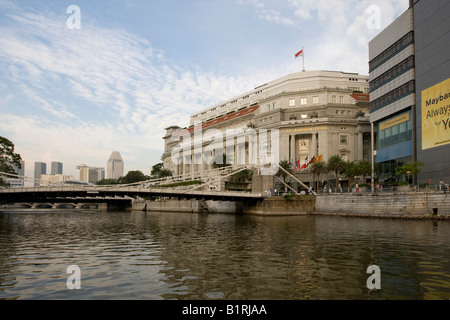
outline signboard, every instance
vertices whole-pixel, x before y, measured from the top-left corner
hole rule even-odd
[[[410,112],[406,113],[388,120],[381,123],[380,124],[380,130],[384,130],[386,129],[402,123],[406,122],[410,120],[410,116],[409,113]]]
[[[422,113],[422,150],[428,149],[445,145],[450,144],[450,78],[427,89],[422,92],[422,99],[421,103]]]

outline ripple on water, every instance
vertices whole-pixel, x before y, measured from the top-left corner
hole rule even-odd
[[[95,212],[61,212],[47,213],[0,214],[0,299],[209,299],[213,300],[228,299],[404,299],[448,299],[450,292],[450,255],[446,245],[450,242],[450,223],[431,224],[426,222],[385,221],[334,217],[256,217],[228,215],[206,215],[165,213]],[[382,271],[382,290],[373,293],[366,288],[367,266],[378,264]],[[74,264],[80,266],[82,291],[67,290],[67,267]]]

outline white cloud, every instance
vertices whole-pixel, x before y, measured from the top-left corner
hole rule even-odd
[[[295,20],[285,16],[281,11],[273,9],[268,9],[266,3],[261,0],[236,0],[236,3],[240,5],[248,5],[246,4],[252,5],[257,16],[261,19],[278,24],[293,26],[296,24]]]
[[[8,136],[23,155],[31,171],[33,161],[63,161],[67,171],[76,175],[75,165],[82,163],[97,166],[106,166],[106,161],[113,150],[121,151],[128,170],[146,170],[160,160],[163,149],[164,128],[173,125],[188,126],[189,115],[291,72],[299,71],[298,62],[293,59],[283,65],[269,66],[258,70],[246,65],[241,74],[231,77],[205,71],[197,66],[188,66],[167,61],[163,51],[156,49],[145,39],[118,28],[114,29],[103,27],[83,16],[82,30],[68,30],[62,17],[52,13],[35,13],[22,11],[12,2],[0,0],[0,7],[9,9],[8,22],[0,21],[0,68],[0,89],[8,94],[0,102],[2,123],[0,134]],[[289,26],[290,31],[299,28],[299,37],[304,37],[306,69],[328,69],[367,73],[367,43],[380,30],[369,30],[365,24],[368,17],[366,10],[373,2],[368,0],[345,0],[331,3],[325,0],[290,0],[282,2],[271,0],[235,0],[238,4],[250,6],[258,18],[280,27]],[[381,8],[383,28],[407,8],[407,0],[395,1],[382,0],[375,3]],[[23,102],[20,108],[12,103]]]
[[[7,135],[23,153],[29,169],[35,161],[63,161],[67,172],[77,175],[75,166],[80,163],[96,166],[105,166],[111,150],[120,150],[129,170],[142,170],[147,173],[149,167],[159,161],[163,150],[164,128],[174,124],[182,126],[188,124],[190,114],[246,91],[259,84],[261,77],[266,71],[246,77],[227,77],[205,72],[199,67],[193,68],[174,64],[165,60],[162,51],[154,49],[148,41],[120,29],[110,29],[99,26],[84,19],[81,30],[68,30],[62,18],[50,13],[32,13],[16,10],[10,17],[9,24],[0,24],[0,33],[4,35],[0,44],[0,64],[9,66],[0,71],[0,76],[7,80],[9,87],[14,89],[13,96],[23,100],[26,113],[16,114],[13,107],[8,111],[2,111],[2,122],[6,122],[0,129],[0,134]],[[9,99],[2,101],[7,108]]]

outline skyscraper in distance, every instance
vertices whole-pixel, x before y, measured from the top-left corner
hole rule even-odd
[[[51,165],[51,175],[62,174],[63,174],[63,164],[60,162],[52,162]]]
[[[110,179],[117,179],[124,176],[124,162],[119,151],[113,151],[107,162],[107,178]]]
[[[35,168],[34,177],[35,179],[40,180],[42,175],[42,174],[46,174],[46,163],[39,162],[35,162]],[[35,187],[39,187],[40,185],[40,181],[36,181],[35,180],[34,185]]]

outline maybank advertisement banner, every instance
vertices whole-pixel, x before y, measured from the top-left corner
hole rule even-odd
[[[422,92],[422,149],[424,150],[448,144],[450,144],[450,78],[442,82],[423,91]]]

